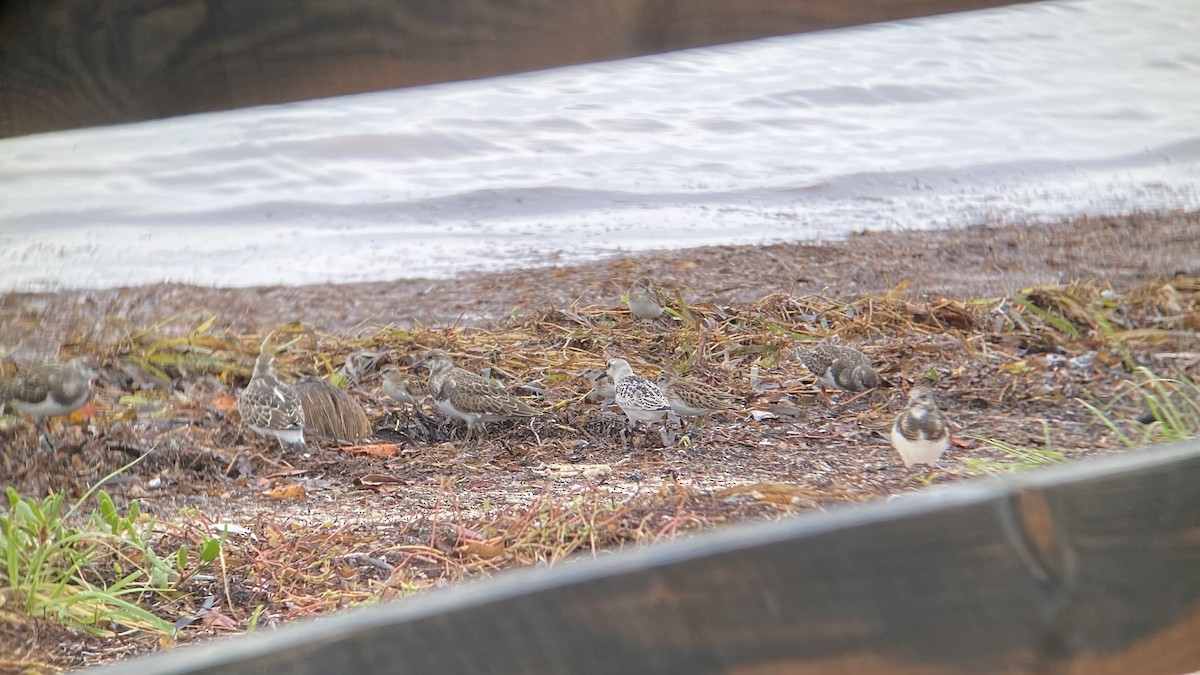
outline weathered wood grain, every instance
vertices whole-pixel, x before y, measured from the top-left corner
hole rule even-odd
[[[482,77],[776,35],[1009,4],[1022,0],[340,0],[8,0],[0,4],[0,137],[65,128],[119,123],[174,115]]]
[[[547,570],[512,573],[494,581],[444,591],[259,635],[177,651],[96,671],[116,675],[378,672],[415,673],[1046,673],[1179,674],[1200,668],[1200,442],[1083,462],[1010,480],[963,485],[920,496],[768,524],[740,527],[650,549]]]

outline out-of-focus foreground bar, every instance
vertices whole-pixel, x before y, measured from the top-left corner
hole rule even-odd
[[[475,78],[785,34],[1012,4],[1014,0],[337,0],[9,0],[0,4],[0,136],[13,136],[66,128],[119,123],[191,113]]]

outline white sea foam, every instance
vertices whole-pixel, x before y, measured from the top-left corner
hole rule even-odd
[[[1090,0],[1040,3],[790,37],[514,76],[0,141],[0,290],[111,286],[171,280],[220,285],[289,284],[453,275],[466,271],[585,260],[625,251],[837,237],[856,230],[966,225],[983,220],[1028,220],[1069,214],[1200,207],[1200,39],[1200,4],[1192,0]]]

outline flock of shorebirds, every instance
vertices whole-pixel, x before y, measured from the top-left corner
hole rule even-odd
[[[427,378],[389,366],[383,368],[381,393],[397,401],[420,407],[427,400],[446,416],[466,422],[467,438],[482,431],[486,423],[541,416],[546,413],[492,381],[456,365],[445,351],[437,349],[425,353],[411,369],[427,371]],[[605,368],[586,372],[594,387],[586,399],[616,405],[626,416],[631,429],[660,422],[670,413],[685,419],[739,408],[736,396],[665,369],[655,382],[637,374],[625,357],[609,358]],[[0,383],[0,405],[7,404],[43,423],[49,417],[69,414],[86,404],[99,371],[85,358],[62,363],[33,366]],[[264,351],[257,357],[250,382],[238,397],[238,409],[245,425],[259,435],[276,438],[283,447],[304,447],[305,413],[294,387],[278,380],[272,354]],[[906,466],[935,463],[950,444],[950,430],[928,387],[916,386],[909,391],[907,403],[892,425],[891,443]],[[825,388],[861,393],[883,383],[867,355],[852,346],[823,343],[811,348],[797,348],[797,356]],[[668,301],[664,293],[646,278],[633,283],[624,297],[631,314],[642,321],[655,321],[665,312]],[[48,425],[42,433],[41,443],[49,448]]]

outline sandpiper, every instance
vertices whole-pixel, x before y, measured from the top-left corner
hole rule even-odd
[[[434,402],[430,394],[427,379],[408,372],[402,372],[395,366],[389,365],[382,370],[383,383],[380,389],[381,393],[398,402],[410,404],[418,417],[427,422],[432,420],[423,412],[422,406],[425,401]]]
[[[666,301],[665,294],[649,277],[643,277],[634,282],[629,288],[626,294],[626,303],[632,314],[640,320],[651,321],[662,315],[665,310]]]
[[[50,448],[48,418],[68,414],[84,406],[92,394],[92,384],[98,373],[85,358],[76,358],[64,363],[44,364],[26,368],[11,378],[0,382],[0,403],[10,404],[17,410],[34,417],[35,423],[44,425],[41,442]]]
[[[407,403],[418,409],[423,402],[431,397],[427,379],[421,378],[412,374],[402,372],[394,366],[387,366],[382,371],[382,381],[381,392],[385,395],[400,403]]]
[[[860,392],[881,385],[880,377],[871,364],[869,357],[857,349],[846,346],[823,343],[813,348],[797,348],[797,355],[804,364],[818,379],[824,386],[854,392]]]
[[[538,416],[543,413],[476,374],[455,366],[447,353],[439,348],[425,354],[417,365],[429,369],[428,390],[436,406],[445,414],[465,421],[468,427],[467,434],[469,438],[480,425],[490,422]]]
[[[635,374],[627,360],[623,358],[612,358],[607,361],[606,371],[614,383],[616,404],[627,416],[632,428],[636,429],[638,423],[643,422],[649,425],[662,419],[671,409],[670,403],[663,392],[654,383],[643,377]]]
[[[665,395],[674,413],[682,417],[699,417],[721,410],[729,410],[737,408],[736,397],[730,394],[716,389],[706,384],[681,377],[670,368],[664,368],[656,382]]]
[[[934,464],[947,448],[950,440],[950,431],[947,422],[936,406],[933,390],[924,386],[916,386],[910,391],[906,408],[898,416],[891,430],[891,442],[908,468],[916,464]]]
[[[279,440],[281,447],[305,448],[304,433],[305,420],[301,400],[292,387],[280,381],[276,376],[274,355],[264,352],[257,357],[251,380],[238,397],[238,408],[242,418],[249,428],[259,435],[273,437]]]
[[[26,368],[11,378],[0,382],[0,402],[10,403],[14,408],[31,416],[40,421],[49,417],[69,414],[85,405],[91,394],[92,383],[99,374],[82,358],[76,358],[66,363],[50,363]]]
[[[603,407],[607,407],[615,401],[615,386],[612,378],[605,369],[593,368],[588,368],[582,374],[593,384],[591,390],[585,395],[584,400],[588,402],[599,401]]]

